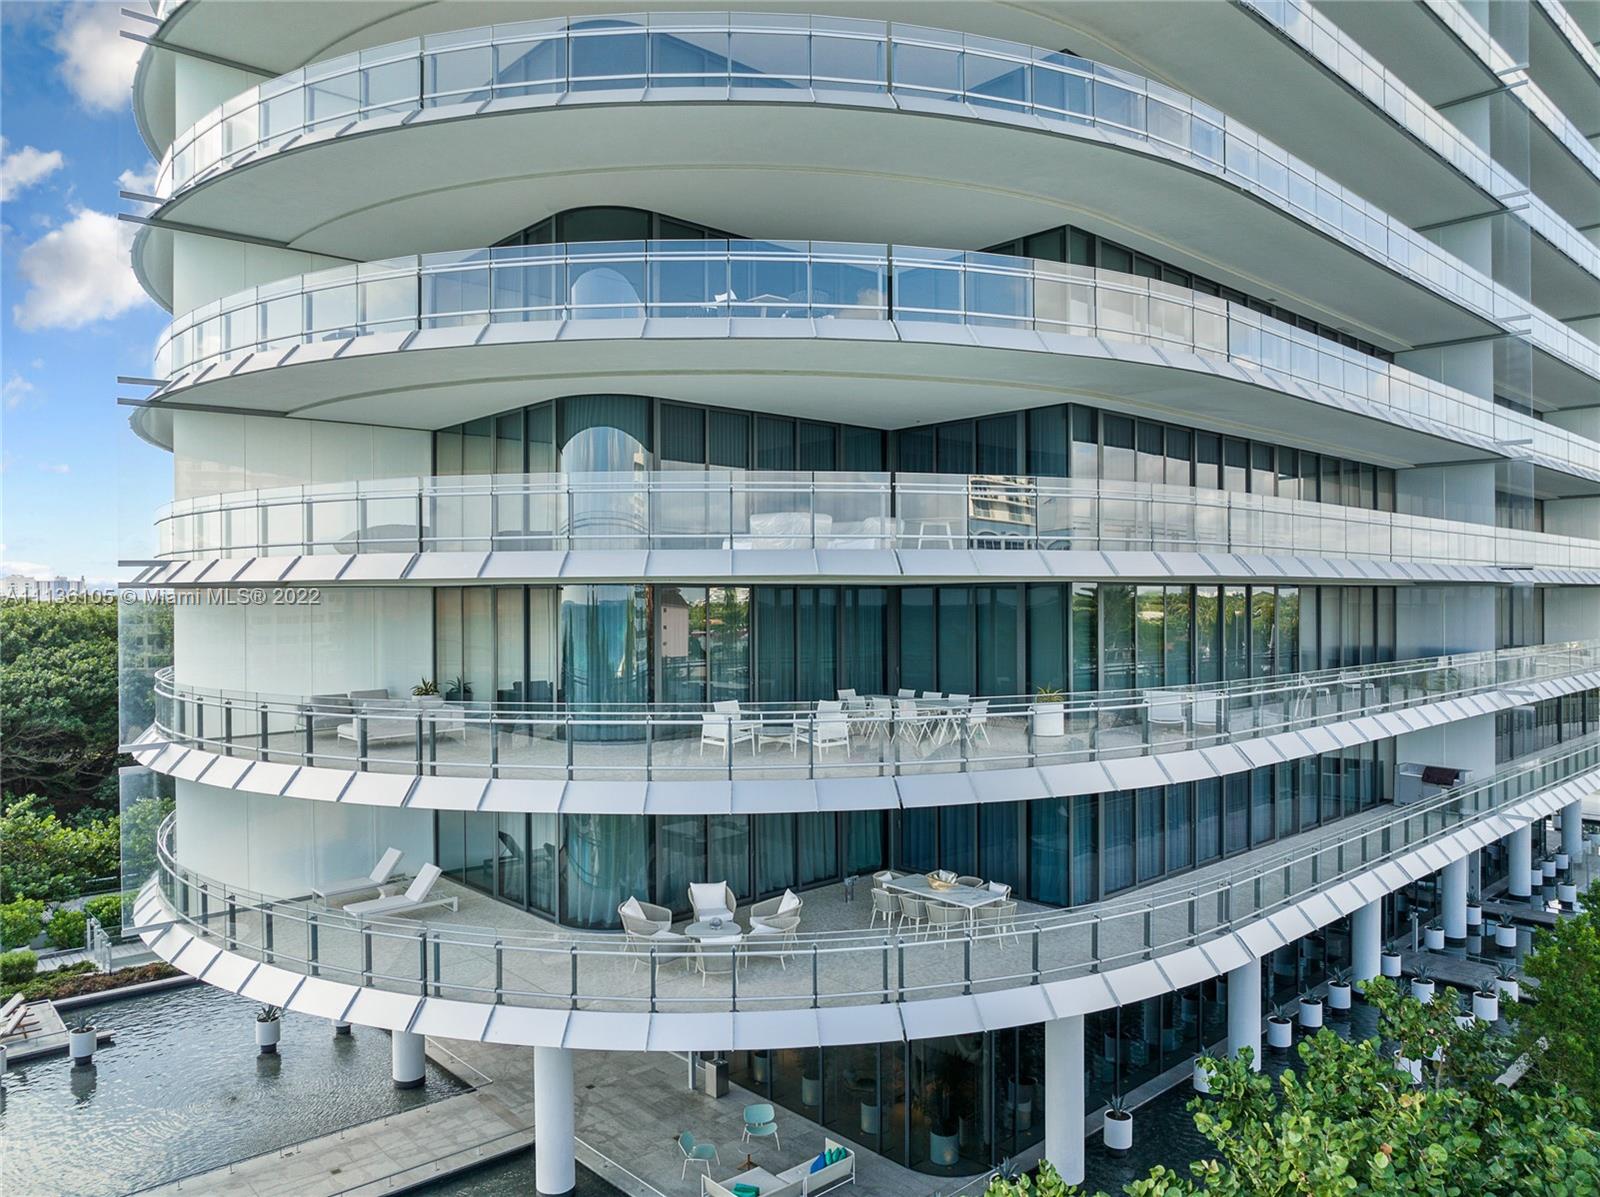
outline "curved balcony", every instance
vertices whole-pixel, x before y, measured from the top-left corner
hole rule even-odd
[[[1026,477],[695,470],[631,474],[542,474],[412,478],[266,489],[178,501],[163,507],[157,517],[161,557],[177,560],[397,553],[862,551],[975,550],[1190,553],[1375,559],[1398,562],[1600,571],[1600,541],[1300,500],[1168,485]]]
[[[447,149],[458,191],[523,168],[522,140],[537,141],[539,171],[559,152],[567,182],[544,180],[557,207],[588,203],[572,180],[603,165],[612,179],[624,131],[599,110],[621,108],[646,149],[666,138],[679,165],[731,140],[784,146],[783,162],[810,168],[814,137],[884,139],[878,172],[929,181],[929,161],[947,161],[971,236],[981,236],[968,190],[1018,169],[1011,145],[1053,175],[1024,132],[1186,170],[1117,174],[1067,162],[1074,201],[1173,244],[1193,233],[1163,230],[1161,213],[1194,192],[1225,237],[1207,256],[1259,275],[1282,296],[1330,284],[1335,271],[1360,290],[1366,311],[1341,311],[1339,318],[1361,325],[1381,304],[1412,343],[1484,332],[1462,312],[1498,329],[1528,306],[1512,293],[1259,135],[1195,99],[1129,72],[1017,43],[877,21],[767,14],[699,14],[524,22],[437,34],[316,63],[239,95],[178,136],[161,166],[162,217],[195,226],[231,228],[311,251],[362,257],[378,205],[397,204],[395,219],[426,242],[429,221],[414,177],[394,178],[380,158],[358,164],[359,194],[336,192],[319,171],[317,228],[291,218],[314,183],[300,169],[204,200],[199,197],[239,168],[292,157],[317,144],[398,132],[408,140],[407,163],[426,159],[436,146],[429,131],[450,120],[547,113],[531,134],[489,135],[480,152],[458,136]],[[756,195],[736,177],[723,185],[747,197],[746,207],[708,208],[702,185],[699,218],[728,228],[749,221],[749,202],[766,202],[801,221],[829,220],[840,206],[870,205],[851,214],[860,229],[890,191],[846,193],[839,181],[814,180],[799,210],[779,197],[802,181],[789,174],[775,194],[769,181]],[[928,145],[915,164],[895,158],[895,126],[843,115],[848,110],[947,117],[990,127],[981,142]],[[994,194],[1008,231],[1062,222],[1066,179],[1041,180],[1038,195]],[[902,236],[935,240],[961,222],[943,209],[958,200],[931,192],[917,206],[894,205]],[[1329,241],[1328,246],[1246,219],[1262,205]],[[651,108],[695,103],[695,130],[652,125]],[[1411,286],[1386,295],[1378,277],[1338,267],[1351,251]],[[1267,242],[1302,266],[1288,276],[1258,252]],[[1170,193],[1163,208],[1146,210],[1141,193],[1151,186]],[[1456,307],[1423,314],[1416,291]],[[459,233],[475,215],[459,201],[451,212]],[[847,174],[860,172],[859,159],[824,155]],[[844,227],[831,222],[805,231],[812,236],[838,236]],[[594,159],[598,137],[610,138],[610,159]],[[542,134],[561,111],[558,140]],[[787,131],[801,107],[814,119]],[[680,196],[658,195],[665,209]],[[936,131],[960,140],[962,129]],[[161,272],[142,263],[147,280]]]
[[[1364,434],[1380,456],[1411,448],[1419,433],[1446,441],[1453,460],[1463,440],[1497,456],[1513,453],[1586,478],[1600,479],[1600,444],[1219,298],[1148,279],[1085,267],[990,254],[869,244],[744,241],[659,241],[516,247],[432,254],[297,276],[219,300],[175,321],[157,348],[157,373],[172,380],[135,419],[148,419],[163,398],[201,386],[224,386],[234,406],[253,401],[266,410],[414,424],[438,413],[440,388],[455,387],[470,402],[472,387],[520,370],[519,402],[615,371],[626,353],[635,391],[650,368],[673,375],[665,339],[690,344],[697,376],[729,358],[729,370],[757,372],[769,362],[806,376],[804,353],[819,345],[827,360],[813,371],[881,375],[885,367],[927,370],[930,355],[1003,348],[1019,355],[1001,374],[1026,385],[1118,391],[1135,385],[1136,365],[1167,381],[1136,380],[1143,395],[1178,386],[1170,403],[1192,410],[1202,386],[1207,406],[1228,419],[1262,421],[1259,387],[1310,401],[1349,425],[1335,435],[1354,445],[1364,416],[1390,425]],[[993,354],[980,352],[956,402],[975,403],[999,370]],[[861,417],[858,388],[828,399],[824,383],[808,381],[823,399]],[[1040,382],[1030,375],[1041,355],[1073,357],[1074,377],[1046,358]],[[760,365],[738,356],[761,340]],[[339,359],[360,360],[359,371],[341,372]],[[922,390],[918,415],[927,417],[930,395]],[[275,373],[291,365],[298,371],[290,382]],[[762,389],[783,387],[781,378],[767,377]],[[915,363],[895,355],[914,345]],[[408,384],[423,396],[407,403]],[[867,341],[846,351],[839,341]]]
[[[405,799],[410,806],[478,804],[485,779],[496,779],[501,809],[619,810],[619,802],[654,812],[704,813],[712,809],[862,809],[1059,796],[1214,777],[1600,686],[1600,641],[1413,660],[1222,683],[1071,694],[1057,701],[1030,696],[860,697],[837,709],[814,703],[654,704],[474,703],[269,695],[184,686],[168,670],[156,675],[153,743],[133,750],[142,764],[193,781],[356,802],[390,800],[392,787],[349,786],[351,775],[386,774],[423,780]],[[749,781],[819,783],[797,789],[737,786]],[[300,790],[284,791],[296,766]],[[619,782],[639,782],[629,800]]]
[[[135,923],[153,950],[188,974],[256,1000],[336,1018],[459,1038],[614,1049],[777,1046],[898,1040],[1014,1026],[1121,1005],[1213,977],[1303,936],[1581,797],[1600,775],[1600,737],[1592,735],[1515,762],[1489,777],[1404,808],[1385,807],[1162,885],[1075,909],[1021,908],[1013,925],[959,927],[937,939],[862,930],[871,904],[808,894],[805,932],[786,943],[741,940],[698,950],[721,965],[703,979],[693,971],[694,949],[642,949],[616,935],[566,932],[461,890],[467,909],[491,919],[482,926],[354,917],[308,900],[251,893],[178,863],[170,818],[158,834],[158,868],[137,899]]]

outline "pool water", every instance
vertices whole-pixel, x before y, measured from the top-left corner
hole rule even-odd
[[[0,1191],[11,1197],[109,1197],[142,1189],[415,1107],[463,1091],[465,1087],[429,1063],[425,1086],[404,1092],[393,1087],[389,1035],[357,1026],[353,1035],[336,1037],[328,1021],[286,1012],[278,1056],[259,1057],[253,1040],[256,1004],[203,984],[85,1008],[98,1027],[115,1033],[115,1042],[99,1048],[90,1068],[73,1068],[64,1054],[13,1067],[5,1074],[0,1107],[0,1135],[6,1146],[0,1165]]]
[[[533,1149],[500,1161],[422,1187],[413,1191],[424,1197],[529,1197],[535,1190],[535,1159]],[[624,1193],[579,1164],[576,1170],[574,1197],[627,1197]]]

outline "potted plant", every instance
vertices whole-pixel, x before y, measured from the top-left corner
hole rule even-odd
[[[97,1028],[85,1013],[68,1025],[69,1053],[73,1066],[90,1065],[96,1048],[97,1040]]]
[[[1520,997],[1520,987],[1515,966],[1512,962],[1502,962],[1497,967],[1495,982],[1496,987],[1501,995],[1508,1001],[1512,1003],[1518,1002]]]
[[[1558,899],[1564,907],[1571,908],[1577,904],[1577,885],[1572,882],[1562,882],[1557,885],[1557,893]]]
[[[1398,980],[1402,974],[1402,957],[1400,952],[1386,948],[1380,955],[1380,974],[1385,977]]]
[[[1285,1004],[1275,1004],[1273,1013],[1267,1020],[1269,1047],[1280,1050],[1286,1050],[1293,1045],[1293,1022],[1289,1015],[1289,1007]]]
[[[1518,934],[1516,924],[1513,918],[1508,915],[1503,915],[1498,920],[1495,928],[1494,939],[1496,947],[1503,949],[1515,949],[1517,945]]]
[[[1562,874],[1567,872],[1571,865],[1571,859],[1569,854],[1563,851],[1557,851],[1554,856],[1555,866],[1558,874]]]
[[[462,675],[457,675],[446,687],[445,698],[446,702],[455,702],[470,701],[472,697],[472,690],[470,685]]]
[[[1030,1073],[1020,1072],[1016,1078],[1008,1081],[1010,1100],[1017,1129],[1031,1129],[1033,1116],[1033,1102],[1036,1082]]]
[[[410,690],[414,697],[427,697],[440,695],[436,682],[424,677]]]
[[[1445,948],[1445,933],[1442,921],[1436,918],[1430,921],[1424,929],[1424,945],[1427,950],[1440,951]]]
[[[1309,991],[1300,995],[1299,1002],[1299,1021],[1302,1028],[1309,1030],[1315,1030],[1323,1026],[1324,1018],[1324,1011],[1323,1000]]]
[[[1039,686],[1036,691],[1035,702],[1032,709],[1032,723],[1035,737],[1060,737],[1064,735],[1064,695],[1060,689],[1049,686]]]
[[[1499,1019],[1499,991],[1492,978],[1485,978],[1483,984],[1476,988],[1471,996],[1472,1011],[1475,1018],[1492,1024]]]
[[[1543,879],[1546,883],[1551,883],[1555,880],[1557,869],[1556,858],[1552,855],[1546,855],[1542,861],[1540,866]]]
[[[1413,1084],[1420,1084],[1422,1080],[1422,1060],[1406,1057],[1403,1053],[1403,1049],[1396,1048],[1393,1053],[1396,1070],[1409,1074],[1412,1079]]]
[[[1330,971],[1328,989],[1328,1006],[1332,1011],[1341,1012],[1350,1010],[1352,1003],[1352,988],[1350,978],[1350,969],[1336,967]]]
[[[1431,966],[1425,958],[1418,961],[1410,986],[1410,993],[1412,997],[1424,1003],[1433,1002],[1436,992],[1436,985],[1431,974]]]
[[[1464,1030],[1472,1026],[1475,1020],[1472,1003],[1469,995],[1461,993],[1457,995],[1457,1011],[1455,1015],[1455,1021],[1458,1027]]]
[[[255,1040],[261,1055],[276,1054],[281,1035],[281,1008],[270,1005],[263,1005],[258,1009],[255,1019]]]
[[[1131,1148],[1133,1140],[1133,1115],[1127,1107],[1124,1097],[1119,1093],[1112,1096],[1105,1112],[1103,1123],[1103,1140],[1106,1147],[1113,1156],[1120,1157],[1126,1155]]]
[[[1468,893],[1466,912],[1466,923],[1469,930],[1480,928],[1483,920],[1481,896],[1478,890],[1472,889]]]
[[[960,1124],[952,1109],[953,1104],[948,1086],[942,1081],[936,1081],[922,1105],[929,1129],[929,1162],[938,1166],[950,1167],[958,1163],[960,1152]]]
[[[1219,1059],[1217,1054],[1212,1048],[1203,1048],[1195,1058],[1193,1068],[1193,1087],[1196,1092],[1207,1095],[1211,1092],[1209,1080],[1210,1069]]]

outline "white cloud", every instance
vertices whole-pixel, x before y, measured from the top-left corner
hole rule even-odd
[[[81,208],[67,222],[24,249],[18,260],[18,271],[28,288],[21,301],[12,307],[15,324],[25,331],[53,328],[75,329],[103,319],[114,318],[148,300],[134,275],[128,255],[133,230],[109,214]]]
[[[26,145],[14,151],[8,151],[4,137],[0,137],[0,201],[11,201],[25,189],[43,180],[63,166],[65,160],[59,151],[45,151]]]
[[[118,186],[124,190],[150,195],[154,190],[159,169],[158,163],[151,161],[141,170],[124,170],[118,174]]]
[[[23,404],[36,390],[34,384],[20,374],[13,373],[0,388],[5,408],[9,410],[14,410]]]
[[[56,571],[49,564],[27,561],[5,559],[0,561],[0,575],[18,574],[37,579],[48,579],[57,576]]]
[[[80,0],[67,6],[62,25],[53,42],[62,59],[59,68],[69,88],[84,107],[93,111],[115,110],[126,106],[142,46],[119,35],[122,21],[119,2],[94,2]]]
[[[40,470],[47,473],[62,475],[70,474],[70,465],[63,463],[49,463],[41,462],[39,465]]]

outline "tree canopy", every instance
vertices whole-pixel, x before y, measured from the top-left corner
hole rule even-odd
[[[1528,1080],[1538,1087],[1563,1086],[1584,1099],[1594,1111],[1600,1112],[1600,882],[1594,882],[1580,899],[1581,913],[1557,920],[1554,927],[1539,930],[1534,949],[1521,963],[1524,974],[1537,983],[1537,1001],[1508,1008],[1516,1024],[1518,1043],[1534,1063]]]

